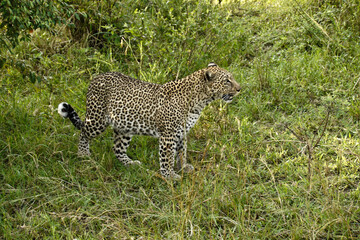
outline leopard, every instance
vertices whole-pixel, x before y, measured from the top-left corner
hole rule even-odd
[[[178,173],[191,173],[195,168],[187,162],[187,137],[191,128],[196,124],[204,108],[215,100],[221,99],[227,103],[231,102],[239,93],[241,89],[240,85],[230,72],[211,62],[207,66],[185,77],[169,81],[163,84],[153,83],[137,79],[118,72],[107,72],[94,77],[90,82],[86,96],[86,111],[84,122],[69,103],[63,102],[58,105],[58,113],[64,118],[68,118],[76,128],[80,130],[78,149],[78,155],[83,156],[90,155],[89,145],[91,140],[103,132],[110,125],[114,130],[114,141],[113,150],[117,159],[124,165],[136,165],[142,163],[137,160],[132,160],[126,153],[133,135],[146,135],[155,137],[159,139],[159,148],[158,153],[160,165],[160,174],[166,179],[178,180],[182,178]]]

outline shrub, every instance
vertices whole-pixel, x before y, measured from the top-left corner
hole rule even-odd
[[[0,46],[9,46],[8,41],[12,47],[16,46],[21,41],[30,39],[30,34],[33,30],[40,29],[44,29],[50,31],[53,26],[57,24],[66,22],[66,16],[70,16],[72,12],[72,7],[62,0],[55,1],[37,0],[36,1],[30,0],[0,0],[0,12],[1,16],[0,33]]]

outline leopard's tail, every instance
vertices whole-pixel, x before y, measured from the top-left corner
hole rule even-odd
[[[70,120],[76,128],[80,130],[83,128],[84,124],[76,112],[72,107],[71,105],[65,102],[63,102],[59,104],[58,108],[58,112],[61,116],[65,118],[69,118]]]

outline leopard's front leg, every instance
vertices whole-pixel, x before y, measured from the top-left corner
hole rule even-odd
[[[186,136],[182,136],[177,143],[176,150],[176,158],[175,156],[176,164],[176,170],[179,171],[181,170],[185,172],[186,173],[192,172],[194,169],[194,167],[190,164],[188,164],[186,159],[187,157],[187,138]]]
[[[181,179],[181,176],[175,173],[174,168],[176,145],[178,139],[176,135],[177,134],[165,134],[160,137],[159,142],[159,152],[160,168],[160,172],[165,178],[170,179],[177,180]]]

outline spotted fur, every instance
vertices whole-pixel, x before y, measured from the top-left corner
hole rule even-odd
[[[227,102],[231,102],[233,98],[240,90],[240,86],[234,79],[231,73],[219,67],[214,63],[210,63],[207,68],[199,70],[184,78],[168,82],[162,85],[141,81],[117,72],[111,72],[100,75],[94,78],[89,87],[87,95],[87,106],[85,122],[81,121],[78,115],[68,103],[61,103],[58,108],[59,115],[69,118],[76,127],[81,130],[78,150],[80,155],[89,155],[89,141],[104,131],[108,125],[112,126],[115,134],[114,141],[114,151],[117,158],[125,165],[134,164],[140,164],[140,162],[132,160],[127,156],[126,152],[133,135],[149,135],[159,138],[159,149],[160,171],[165,178],[176,179],[181,178],[174,170],[181,170],[189,172],[195,168],[186,162],[186,137],[189,131],[195,124],[205,106],[214,100],[221,99]]]

